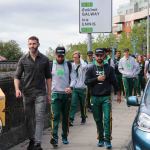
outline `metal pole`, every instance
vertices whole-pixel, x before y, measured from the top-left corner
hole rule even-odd
[[[88,51],[92,51],[92,34],[90,33],[88,33],[88,37],[87,48]]]
[[[149,53],[149,0],[148,0],[147,5],[147,57]]]
[[[112,47],[112,57],[113,61],[115,57],[115,49],[116,48]]]

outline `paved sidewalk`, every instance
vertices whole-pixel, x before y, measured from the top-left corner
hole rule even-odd
[[[120,104],[119,104],[115,101],[113,101],[112,110],[113,117],[113,121],[112,138],[113,136],[112,142],[113,150],[126,150],[130,139],[131,130],[131,126],[134,119],[136,113],[137,107],[127,107],[124,101]],[[63,145],[61,141],[61,137],[59,140],[59,147],[56,149],[67,150],[103,150],[106,148],[100,148],[96,146],[97,142],[96,136],[97,136],[96,130],[96,126],[91,113],[88,113],[87,123],[84,125],[80,125],[80,121],[79,114],[76,116],[76,120],[73,127],[70,127],[70,131],[68,139],[69,139],[70,144],[68,145]],[[46,129],[44,132],[42,147],[43,147],[43,150],[47,150],[54,149],[50,144],[49,141],[50,133],[50,129]],[[26,150],[27,144],[28,146],[28,141],[26,141],[10,149],[11,150]]]

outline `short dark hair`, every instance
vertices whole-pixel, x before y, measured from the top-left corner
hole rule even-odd
[[[106,52],[111,52],[111,48],[104,48],[105,52],[108,53]]]
[[[116,55],[117,52],[121,53],[121,50],[116,50],[115,53]]]
[[[123,51],[126,52],[128,51],[129,53],[129,48],[124,48]]]
[[[36,40],[39,44],[39,40],[36,36],[32,36],[28,38],[28,42],[30,40]]]
[[[89,51],[88,50],[87,55],[93,55],[93,51]]]

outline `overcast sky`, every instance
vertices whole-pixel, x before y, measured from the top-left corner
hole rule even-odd
[[[39,50],[44,53],[51,46],[54,50],[57,45],[63,45],[65,46],[71,43],[77,43],[80,41],[84,41],[88,38],[86,34],[79,34],[79,0],[1,0],[0,3],[0,40],[5,41],[13,39],[18,43],[23,51],[28,51],[27,45],[27,41],[28,37],[32,35],[36,35],[40,40],[41,45]],[[117,9],[120,4],[128,2],[128,0],[113,0],[113,15],[116,15]]]

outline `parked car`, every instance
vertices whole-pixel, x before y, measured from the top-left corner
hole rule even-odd
[[[136,96],[132,96],[128,98],[127,103],[128,106],[139,106],[139,108],[134,121],[132,127],[132,140],[131,144],[130,149],[135,150],[150,150],[150,80],[149,80],[146,86],[145,90],[141,99],[140,105],[138,99]]]

